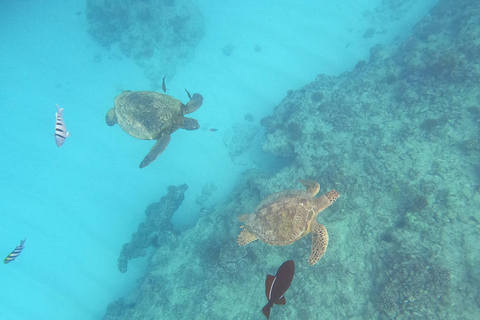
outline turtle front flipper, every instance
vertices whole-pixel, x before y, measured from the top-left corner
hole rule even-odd
[[[144,168],[155,160],[156,160],[159,155],[165,150],[171,139],[170,134],[163,134],[157,141],[142,161],[139,167]]]
[[[250,232],[245,229],[243,229],[237,238],[237,244],[241,246],[245,245],[253,241],[257,240],[257,238],[254,234]]]
[[[335,190],[332,190],[317,198],[314,198],[315,210],[318,212],[320,212],[335,202],[340,196],[339,192]]]
[[[186,104],[184,112],[185,112],[185,114],[191,113],[195,111],[200,108],[203,102],[203,97],[201,94],[195,93],[192,97],[190,101]]]
[[[314,221],[313,221],[311,226],[312,240],[312,245],[311,254],[308,261],[308,265],[313,265],[318,262],[325,252],[328,244],[328,234],[326,228],[322,225]]]

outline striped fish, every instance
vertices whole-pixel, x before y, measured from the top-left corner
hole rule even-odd
[[[24,248],[26,239],[22,239],[20,245],[18,245],[4,260],[4,264],[7,264],[15,260]]]
[[[58,104],[56,105],[57,109],[56,117],[55,136],[55,140],[58,147],[61,147],[64,142],[69,135],[69,132],[67,132],[64,121],[62,117],[63,108],[59,108]]]

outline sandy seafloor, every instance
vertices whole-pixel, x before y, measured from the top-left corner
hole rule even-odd
[[[323,314],[340,319],[369,317],[415,317],[475,319],[480,303],[479,293],[471,290],[478,282],[478,252],[471,248],[479,219],[472,208],[478,208],[478,131],[461,122],[469,116],[444,116],[417,105],[418,113],[432,112],[409,133],[427,135],[430,142],[419,147],[449,153],[449,143],[460,146],[460,155],[444,165],[434,152],[422,154],[421,166],[401,179],[403,161],[391,161],[384,167],[360,165],[357,160],[377,156],[366,138],[364,152],[351,155],[343,148],[340,154],[327,143],[317,152],[324,162],[330,152],[336,158],[324,165],[339,173],[339,177],[326,176],[314,159],[275,140],[275,128],[259,120],[274,113],[274,107],[296,96],[286,91],[301,89],[321,74],[336,76],[355,67],[359,60],[368,60],[371,47],[378,43],[393,45],[408,41],[413,27],[437,2],[400,1],[393,6],[384,1],[321,2],[304,6],[292,1],[198,3],[206,29],[192,60],[178,67],[175,77],[167,83],[168,93],[186,102],[184,87],[205,97],[203,107],[191,115],[203,126],[196,132],[177,131],[165,153],[151,165],[141,170],[137,166],[154,142],[133,139],[118,127],[106,127],[103,116],[121,90],[152,90],[152,85],[136,62],[123,56],[115,45],[108,49],[98,45],[88,33],[84,1],[54,1],[48,5],[35,1],[4,1],[1,8],[0,95],[3,115],[0,119],[2,155],[0,159],[0,218],[2,229],[0,251],[6,255],[26,236],[26,247],[17,260],[1,268],[0,316],[6,319],[100,319],[110,303],[124,297],[129,308],[110,310],[136,312],[135,318],[174,319],[190,318],[221,319],[263,319],[260,310],[265,301],[263,284],[265,273],[272,273],[297,250],[297,275],[285,307],[274,307],[271,319],[317,319]],[[270,247],[257,241],[237,257],[235,215],[251,210],[262,196],[287,188],[298,188],[296,178],[314,178],[343,193],[332,218],[325,223],[333,238],[325,256],[314,268],[306,265],[311,239],[309,235],[290,248]],[[189,187],[182,204],[172,219],[177,231],[148,263],[146,258],[131,260],[127,273],[119,273],[116,262],[121,248],[144,219],[144,209],[165,194],[168,186],[185,184]],[[370,278],[383,273],[377,260],[388,259],[388,254],[376,256],[375,243],[395,244],[396,239],[411,238],[413,248],[436,231],[426,232],[432,215],[444,223],[431,245],[439,247],[429,257],[407,257],[389,267],[396,280]],[[409,276],[397,276],[402,268],[413,268],[408,261],[417,261],[420,275],[431,269],[451,275],[451,297],[441,301],[443,307],[425,311],[427,287],[406,290],[403,296],[393,287]],[[161,273],[165,269],[158,293],[169,297],[163,300],[148,293],[156,303],[165,302],[152,316],[139,290],[147,272]],[[55,103],[65,108],[64,118],[71,135],[60,149],[53,139]],[[381,117],[365,112],[362,123],[339,119],[354,132],[375,135],[369,125],[388,126]],[[385,158],[404,153],[388,133],[380,139]],[[476,171],[456,179],[447,166],[468,166],[477,160]],[[368,194],[356,192],[363,185],[377,194],[390,187],[391,197],[361,198]],[[258,132],[237,154],[234,144],[241,140],[245,130]],[[202,207],[196,203],[207,183],[217,187]],[[439,126],[447,126],[452,137],[464,128],[461,138],[444,141]],[[407,179],[417,181],[420,174],[430,175],[409,194]],[[211,243],[203,253],[187,247],[185,243]],[[334,143],[350,145],[351,136],[340,133]],[[416,153],[415,139],[402,138],[404,143],[412,143],[405,153]],[[432,174],[428,168],[434,157],[442,173]],[[202,210],[218,220],[208,221],[208,216],[202,215],[203,224],[195,224]],[[395,199],[412,196],[416,200],[395,205]],[[441,184],[446,195],[435,195],[433,185]],[[235,47],[229,57],[221,50],[230,43]],[[321,122],[327,135],[333,130],[330,122]],[[313,122],[298,118],[305,131]],[[469,214],[464,220],[458,208],[468,208]],[[207,238],[195,239],[208,225]],[[371,105],[382,110],[383,104],[372,98]],[[245,200],[251,193],[253,180],[258,194]],[[340,269],[346,277],[328,278],[327,274],[338,275]],[[245,114],[252,114],[253,122],[245,121]],[[437,252],[458,252],[451,257]],[[414,218],[415,210],[428,210]],[[296,155],[282,158],[286,150]],[[181,278],[179,285],[168,275]],[[397,185],[387,183],[395,175]],[[372,286],[360,286],[357,282],[369,282]],[[364,217],[383,216],[379,221]],[[250,169],[257,169],[256,173],[242,174]],[[426,207],[420,194],[428,197]],[[298,148],[311,148],[298,142]],[[223,235],[216,239],[214,229]],[[369,29],[376,31],[366,38]],[[449,204],[441,206],[445,197]]]

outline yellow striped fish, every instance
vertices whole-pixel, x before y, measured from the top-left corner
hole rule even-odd
[[[7,264],[15,260],[24,248],[26,239],[22,239],[20,245],[18,245],[4,260],[4,264]]]
[[[58,147],[61,147],[64,142],[69,135],[69,132],[67,132],[66,127],[64,121],[62,117],[63,108],[59,108],[58,104],[56,105],[57,109],[56,117],[55,136],[55,140]]]

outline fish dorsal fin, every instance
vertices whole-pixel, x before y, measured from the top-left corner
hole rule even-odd
[[[267,275],[265,282],[266,291],[265,291],[267,299],[268,300],[270,300],[271,289],[273,282],[275,278],[275,276],[271,275]]]
[[[273,303],[279,305],[284,305],[286,304],[286,300],[284,296],[283,296],[275,302]]]

